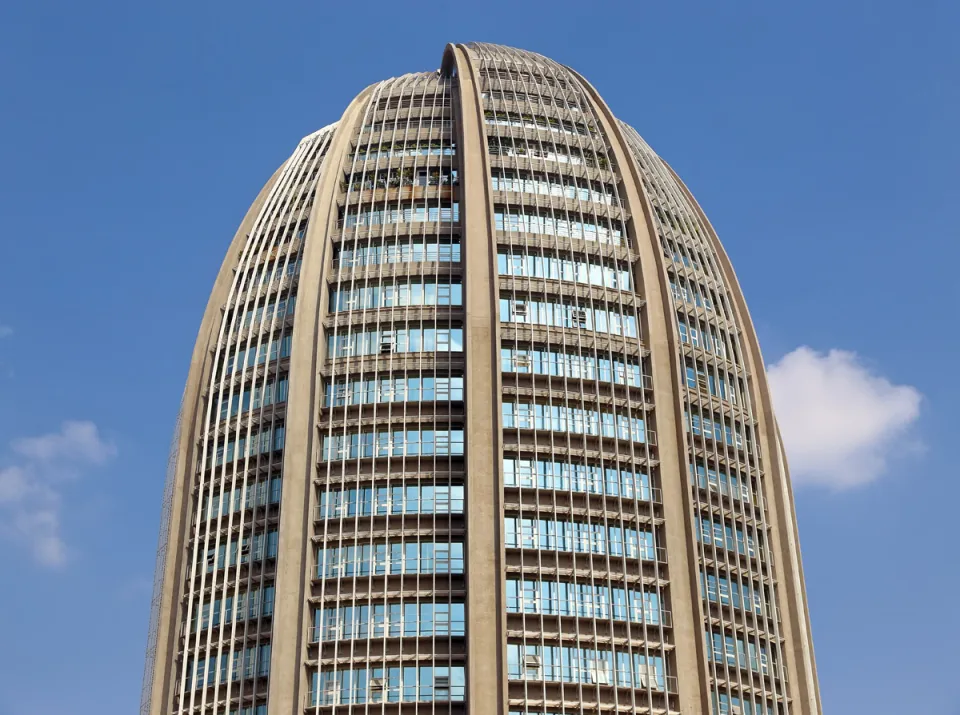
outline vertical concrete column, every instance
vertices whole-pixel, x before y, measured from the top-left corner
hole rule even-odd
[[[697,572],[693,517],[687,476],[681,469],[686,463],[686,450],[683,438],[683,407],[677,386],[681,383],[681,369],[678,356],[678,340],[672,320],[668,281],[649,204],[641,192],[642,182],[641,176],[616,119],[597,91],[581,76],[577,75],[597,107],[603,130],[608,138],[623,183],[622,192],[629,213],[634,242],[633,249],[638,258],[634,271],[637,287],[646,302],[643,340],[650,351],[664,520],[662,530],[668,559],[669,601],[673,616],[674,654],[674,675],[678,677],[679,705],[672,703],[670,709],[678,709],[686,715],[699,715],[710,712],[709,693],[704,685],[708,680],[702,633],[702,615]]]
[[[316,425],[322,392],[320,369],[325,358],[323,323],[327,310],[326,277],[332,257],[331,233],[336,230],[338,215],[336,200],[345,157],[355,130],[356,123],[370,93],[365,91],[354,100],[341,118],[326,156],[316,190],[305,241],[297,297],[297,316],[292,335],[279,534],[279,556],[277,563],[268,704],[271,713],[300,713],[307,704],[306,660],[309,587],[315,565],[312,546],[313,522],[311,518],[316,498],[313,482],[318,458]]]
[[[181,618],[181,595],[185,587],[184,575],[187,564],[185,545],[191,533],[189,518],[197,454],[196,443],[203,424],[205,404],[201,396],[209,382],[212,369],[212,351],[216,345],[221,318],[221,308],[228,299],[234,278],[233,269],[238,264],[249,235],[253,230],[262,207],[283,170],[282,165],[263,187],[242,222],[231,243],[220,269],[204,313],[192,357],[182,402],[175,477],[165,562],[162,567],[163,588],[159,608],[157,643],[154,658],[149,715],[164,715],[170,712],[179,682],[176,676],[177,641]]]
[[[484,138],[483,111],[475,68],[463,46],[448,46],[443,66],[450,72],[455,66],[459,80],[455,96],[459,102],[457,144],[461,165],[461,220],[463,228],[464,291],[466,320],[464,335],[466,364],[466,529],[467,701],[467,713],[490,715],[503,714],[506,708],[503,614],[502,488],[500,474],[501,467],[499,344],[496,306],[497,294],[494,270],[495,250],[489,169]]]

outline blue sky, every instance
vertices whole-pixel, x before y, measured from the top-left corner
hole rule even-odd
[[[957,222],[960,102],[958,95],[960,6],[951,2],[658,3],[556,2],[542,15],[531,2],[417,3],[412,17],[401,3],[157,3],[33,1],[0,5],[0,432],[0,715],[127,715],[137,707],[166,450],[199,320],[224,251],[251,199],[302,136],[334,120],[361,87],[394,74],[437,68],[446,41],[486,40],[536,50],[579,70],[682,176],[703,205],[734,260],[775,379],[783,424],[797,472],[797,502],[818,664],[826,713],[958,715],[958,637],[957,476],[951,413],[958,403]]]

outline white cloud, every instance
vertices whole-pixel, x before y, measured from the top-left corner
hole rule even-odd
[[[86,468],[103,464],[117,455],[117,449],[113,444],[102,439],[95,424],[88,421],[66,421],[59,432],[33,437],[16,439],[11,442],[7,466],[0,467],[0,534],[26,546],[38,562],[47,566],[59,566],[66,561],[67,549],[60,533],[61,495],[60,490],[64,482],[81,476]]]
[[[11,336],[14,332],[12,328],[8,326],[0,324],[0,339],[2,339]]]
[[[29,459],[46,464],[88,462],[94,464],[101,464],[116,455],[116,447],[101,440],[96,425],[88,421],[79,422],[69,421],[63,424],[61,432],[34,437],[17,439],[11,445],[15,452]]]
[[[907,435],[919,416],[922,396],[915,387],[895,384],[866,367],[855,353],[835,349],[823,354],[803,345],[768,367],[768,371],[776,414],[782,433],[792,478],[797,483],[814,484],[843,489],[868,483],[880,477],[886,470],[889,456],[912,444]]]

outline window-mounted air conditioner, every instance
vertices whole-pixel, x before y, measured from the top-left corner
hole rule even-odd
[[[386,331],[381,335],[380,342],[380,354],[389,354],[395,351],[396,337],[393,331]]]
[[[528,369],[531,367],[531,358],[526,355],[518,355],[513,357],[513,362],[515,369],[519,368],[523,368]]]

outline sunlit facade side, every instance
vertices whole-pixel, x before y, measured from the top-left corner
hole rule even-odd
[[[539,55],[492,44],[448,45],[439,71],[400,76],[365,88],[336,123],[306,138],[263,189],[234,238],[201,324],[168,469],[141,715],[396,712],[818,714],[820,709],[790,487],[755,334],[729,262],[702,212],[681,182],[633,130],[616,119],[593,88],[575,72]]]

